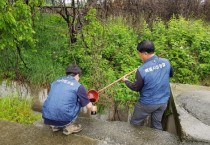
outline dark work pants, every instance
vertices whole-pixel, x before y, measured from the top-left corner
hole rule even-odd
[[[130,121],[130,123],[134,125],[138,125],[141,124],[148,115],[151,115],[151,120],[152,126],[150,127],[157,129],[162,130],[162,126],[161,122],[163,114],[167,106],[167,103],[163,104],[153,105],[148,105],[137,102],[135,105],[134,111]]]

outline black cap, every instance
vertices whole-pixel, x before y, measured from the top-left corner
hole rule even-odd
[[[66,69],[66,74],[67,74],[70,75],[68,74],[77,75],[77,74],[81,75],[81,71],[82,72],[80,67],[75,64],[71,65],[68,65]]]

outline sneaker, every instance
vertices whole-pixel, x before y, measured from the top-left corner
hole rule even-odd
[[[53,132],[57,132],[57,131],[61,130],[61,128],[56,126],[50,125],[51,128]]]
[[[63,134],[68,135],[74,133],[76,133],[82,130],[83,129],[80,124],[75,124],[73,123],[67,126],[66,127],[65,129],[64,127]]]

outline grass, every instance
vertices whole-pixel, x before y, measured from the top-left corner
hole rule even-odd
[[[0,98],[0,119],[5,120],[6,120],[23,124],[31,124],[42,117],[38,114],[34,114],[31,109],[31,102],[30,100],[21,98],[16,95],[9,95],[11,96],[1,97]]]

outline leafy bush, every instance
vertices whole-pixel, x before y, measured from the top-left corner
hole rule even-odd
[[[171,79],[172,82],[181,83],[196,84],[201,83],[204,78],[208,78],[210,74],[208,70],[209,70],[209,62],[210,52],[209,54],[210,46],[210,39],[209,30],[210,26],[205,24],[202,20],[187,20],[182,17],[177,18],[173,18],[169,21],[164,23],[162,20],[158,19],[154,22],[151,29],[149,29],[147,24],[145,23],[140,35],[142,35],[141,39],[149,39],[153,41],[157,49],[157,54],[167,58],[171,61],[171,63],[174,68],[175,72],[175,76]]]
[[[23,124],[30,124],[37,120],[41,118],[41,115],[35,114],[32,113],[31,106],[31,102],[29,100],[18,98],[18,97],[14,95],[14,96],[1,97],[0,100],[0,119],[16,122]]]
[[[65,68],[68,63],[69,62],[65,60],[65,55],[69,53],[67,33],[67,25],[66,27],[65,22],[59,15],[53,14],[43,14],[45,13],[38,15],[39,21],[36,21],[35,25],[35,29],[36,33],[34,37],[35,37],[37,41],[34,49],[28,48],[23,50],[22,54],[24,59],[27,63],[29,69],[26,69],[22,63],[21,67],[21,71],[24,76],[30,83],[38,85],[46,85],[53,81],[56,78],[64,74],[64,72]]]
[[[100,21],[96,16],[96,9],[91,9],[86,16],[82,30],[77,32],[77,42],[69,46],[68,41],[68,29],[64,20],[59,15],[53,14],[40,14],[34,24],[35,35],[36,40],[35,47],[31,48],[25,44],[22,49],[21,53],[29,69],[26,68],[23,62],[17,59],[17,54],[11,49],[7,49],[1,50],[0,59],[1,63],[0,71],[2,76],[13,79],[20,76],[32,84],[39,85],[44,85],[48,84],[58,77],[64,75],[66,65],[70,63],[77,63],[82,69],[81,83],[85,85],[87,89],[94,89],[99,90],[107,85],[111,83],[130,71],[138,67],[142,63],[138,57],[136,51],[136,47],[137,43],[143,40],[148,39],[153,41],[156,48],[156,53],[158,56],[168,58],[175,70],[174,77],[170,80],[173,82],[195,84],[201,83],[205,85],[210,85],[210,59],[208,59],[210,56],[210,25],[205,23],[201,20],[188,20],[181,17],[177,18],[173,18],[169,21],[165,22],[158,18],[151,26],[144,20],[141,21],[139,30],[128,25],[128,21],[121,17],[111,17],[107,20]],[[128,89],[124,84],[119,82],[110,88],[100,93],[100,103],[105,104],[114,101],[119,101],[124,103],[133,102],[138,98],[138,94]],[[134,78],[134,74],[128,78]]]
[[[81,80],[88,88],[92,88],[97,90],[101,89],[124,75],[134,69],[140,64],[140,60],[137,56],[136,49],[137,36],[133,30],[128,26],[122,18],[110,18],[105,24],[100,21],[96,18],[96,12],[93,8],[85,18],[87,23],[82,30],[83,37],[80,35],[78,35],[78,40],[73,46],[73,52],[72,52],[75,57],[77,63],[81,66],[84,71],[84,75]],[[101,98],[100,102],[109,104],[109,100],[115,100],[124,102],[136,100],[137,96],[136,94],[125,87],[124,83],[120,82],[109,88],[104,92],[100,93]]]

